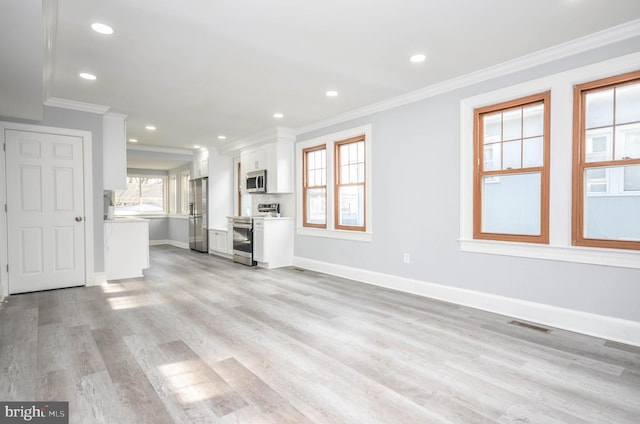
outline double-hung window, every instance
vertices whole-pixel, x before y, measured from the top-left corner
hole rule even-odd
[[[326,228],[326,217],[327,191],[326,182],[327,176],[326,149],[326,145],[314,146],[303,150],[304,173],[303,178],[303,226],[319,228]]]
[[[371,174],[371,125],[365,125],[296,143],[296,156],[301,159],[297,162],[297,176],[299,183],[300,195],[297,204],[298,234],[362,241],[372,241]]]
[[[474,115],[474,231],[474,238],[481,239],[542,243],[549,243],[549,113],[550,93],[546,92],[519,99],[476,109]]]
[[[189,215],[189,188],[190,170],[185,170],[181,172],[180,194],[181,200],[181,214],[185,215]]]
[[[583,246],[635,249],[640,249],[640,71],[574,86],[574,155],[573,244]]]
[[[335,229],[365,231],[365,194],[366,190],[365,167],[365,136],[362,135],[335,143],[336,172],[335,185]]]

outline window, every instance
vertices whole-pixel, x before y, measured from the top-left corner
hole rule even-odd
[[[150,176],[128,176],[127,181],[127,190],[115,190],[115,212],[120,215],[133,214],[166,213],[165,201],[166,189],[165,191],[166,176]]]
[[[574,91],[574,158],[573,241],[574,245],[630,249],[640,249],[640,159],[640,71],[638,71],[575,86]]]
[[[549,106],[550,92],[535,95],[482,108],[475,109],[474,150],[475,154],[474,191],[474,238],[525,242],[548,243],[549,165]]]
[[[326,151],[326,144],[312,147],[303,150],[304,173],[303,178],[303,214],[304,218],[303,225],[307,227],[326,228],[326,214],[327,192],[326,182],[327,176]]]
[[[178,194],[179,196],[178,190],[177,175],[173,174],[169,176],[169,213],[174,214],[179,212],[178,207],[179,209]]]
[[[299,159],[296,163],[296,175],[300,195],[296,204],[298,225],[297,232],[304,235],[362,241],[372,241],[371,174],[371,125],[366,125],[296,143],[296,155]]]
[[[365,175],[365,137],[363,135],[335,143],[336,171],[335,208],[335,229],[365,231],[365,188],[366,184]]]
[[[185,215],[189,215],[189,188],[190,170],[185,170],[181,172],[181,185],[180,183],[181,188],[180,193],[181,191],[181,214]]]

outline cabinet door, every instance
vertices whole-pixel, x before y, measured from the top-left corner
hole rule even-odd
[[[260,262],[266,262],[264,245],[265,247],[264,226],[264,221],[255,219],[254,222],[253,238],[254,260]]]

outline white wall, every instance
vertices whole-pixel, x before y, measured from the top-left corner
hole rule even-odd
[[[460,231],[460,103],[462,99],[621,55],[640,51],[640,36],[630,39],[522,70],[449,91],[445,90],[428,98],[299,134],[297,138],[299,142],[364,124],[372,124],[373,176],[373,242],[361,242],[297,235],[295,239],[296,264],[355,278],[367,279],[393,287],[411,287],[410,291],[426,293],[438,291],[468,295],[476,298],[513,300],[512,304],[544,305],[549,310],[572,311],[585,317],[592,315],[610,317],[609,324],[617,319],[640,323],[640,270],[636,269],[476,253],[462,252],[458,243]],[[640,325],[632,328],[636,333],[628,340],[623,334],[618,339],[640,343]],[[552,157],[551,161],[564,161],[567,167],[571,167],[571,158]],[[403,263],[403,253],[410,253],[410,264]],[[490,310],[479,302],[476,306]],[[558,326],[571,327],[559,321]]]

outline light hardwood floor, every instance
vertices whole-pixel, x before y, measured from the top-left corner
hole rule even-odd
[[[151,249],[152,266],[141,279],[116,281],[100,287],[66,289],[12,296],[0,308],[0,400],[69,400],[71,423],[485,423],[580,423],[615,424],[640,423],[640,348],[554,329],[547,334],[509,324],[510,318],[307,271],[288,269],[268,270],[245,267],[220,258],[160,245]]]

